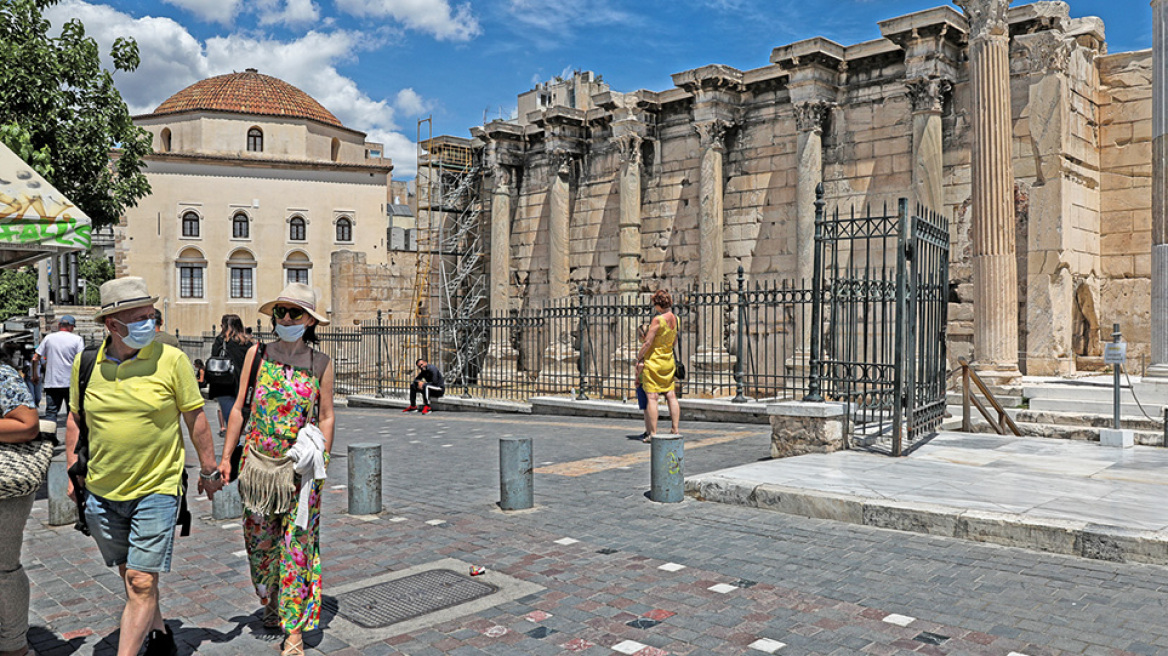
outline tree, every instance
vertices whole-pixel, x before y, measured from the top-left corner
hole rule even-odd
[[[151,153],[151,133],[134,125],[122,97],[114,86],[112,73],[102,68],[97,41],[85,35],[85,27],[76,19],[65,23],[58,38],[49,35],[50,26],[42,12],[58,0],[0,0],[0,140],[10,147],[93,220],[94,228],[115,223],[125,210],[150,193],[150,186],[142,170],[145,156]],[[136,41],[126,38],[116,39],[110,54],[116,71],[136,70],[140,60]]]
[[[27,314],[30,308],[36,306],[38,301],[37,284],[37,275],[35,269],[31,267],[26,267],[21,269],[7,270],[0,271],[0,321],[6,320],[14,316]]]
[[[107,258],[95,257],[91,252],[83,252],[78,254],[78,276],[86,281],[84,303],[91,306],[100,305],[100,286],[105,282],[115,277],[115,267]]]

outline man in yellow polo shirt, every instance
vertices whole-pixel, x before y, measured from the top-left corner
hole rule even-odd
[[[202,467],[198,488],[210,497],[222,487],[209,426],[203,410],[203,400],[189,360],[180,350],[154,341],[154,302],[142,278],[129,277],[112,280],[100,286],[102,307],[94,319],[103,321],[109,335],[99,351],[85,395],[84,419],[89,430],[88,473],[84,483],[87,493],[84,517],[107,565],[120,567],[128,598],[121,620],[118,656],[135,656],[148,636],[146,656],[172,656],[178,652],[171,631],[164,624],[159,605],[159,573],[169,571],[180,498],[185,454],[179,419],[185,422]],[[75,463],[79,429],[79,374],[81,358],[74,361],[71,384],[71,402],[66,435],[68,465]]]

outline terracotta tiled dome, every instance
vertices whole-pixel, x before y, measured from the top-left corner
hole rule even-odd
[[[344,127],[337,118],[309,95],[294,86],[274,77],[258,73],[256,69],[249,69],[244,72],[221,75],[200,81],[178,92],[159,105],[152,115],[164,115],[192,111],[215,111],[272,116],[304,118],[339,127]]]

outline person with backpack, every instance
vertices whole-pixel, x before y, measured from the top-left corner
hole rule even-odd
[[[159,575],[170,570],[175,528],[183,507],[185,455],[180,420],[185,423],[200,464],[198,489],[210,498],[223,487],[210,431],[192,366],[181,350],[155,341],[154,302],[142,277],[123,277],[105,282],[100,289],[101,307],[94,317],[109,333],[99,348],[85,350],[74,362],[70,382],[70,407],[66,435],[66,458],[71,472],[70,497],[79,493],[71,477],[76,475],[84,490],[84,520],[107,566],[119,568],[128,598],[121,618],[117,656],[135,656],[146,641],[146,656],[172,656],[178,652],[173,635],[162,619],[159,603]]]
[[[239,392],[240,380],[248,350],[252,345],[245,332],[241,318],[235,314],[224,314],[221,320],[221,332],[216,336],[212,348],[212,356],[205,365],[204,377],[208,384],[208,395],[216,401],[219,410],[219,436],[223,438],[234,405]]]
[[[264,627],[283,631],[282,656],[304,656],[303,633],[318,628],[322,606],[320,540],[321,491],[333,442],[335,418],[333,406],[334,370],[331,358],[312,347],[317,342],[316,327],[330,322],[318,311],[316,293],[304,283],[289,283],[277,298],[260,306],[259,313],[272,316],[272,326],[279,340],[250,348],[243,369],[245,382],[231,411],[220,471],[227,483],[236,475],[231,460],[237,442],[243,445],[238,474],[240,496],[244,506],[243,530],[253,586],[261,605]]]

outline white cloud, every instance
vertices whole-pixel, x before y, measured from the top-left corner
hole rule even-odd
[[[320,18],[320,10],[316,3],[311,0],[283,0],[282,7],[280,0],[257,0],[254,4],[259,13],[260,23],[264,25],[279,24],[290,26],[304,25],[318,22]]]
[[[249,34],[231,34],[198,41],[181,25],[171,19],[151,17],[135,18],[103,5],[92,5],[80,0],[65,0],[47,10],[46,15],[56,28],[74,16],[82,21],[88,34],[97,40],[109,67],[108,52],[113,40],[122,35],[137,39],[141,56],[141,65],[134,73],[115,73],[115,83],[133,114],[150,113],[169,96],[201,79],[253,67],[263,73],[282,79],[306,92],[339,118],[345,126],[368,133],[369,140],[386,143],[386,154],[394,158],[395,173],[406,176],[415,170],[416,153],[410,141],[395,122],[395,106],[387,99],[375,99],[359,88],[355,81],[340,74],[336,66],[355,57],[355,53],[376,44],[362,33],[339,30],[324,32],[311,31],[298,38],[286,41]],[[425,103],[411,88],[396,94],[396,101],[415,99],[420,105]]]
[[[611,6],[608,0],[508,0],[508,10],[517,21],[529,27],[562,35],[568,34],[575,28],[602,25],[635,23],[639,20],[631,14]]]
[[[431,109],[432,103],[428,102],[411,88],[404,88],[398,92],[394,104],[397,111],[406,116],[419,116],[425,113]]]
[[[481,28],[468,3],[452,8],[448,0],[336,0],[337,8],[354,16],[363,17],[393,18],[409,28],[432,34],[438,40],[467,41],[481,33]]]
[[[231,25],[241,6],[243,0],[163,0],[167,3],[185,9],[203,21],[220,23],[224,25]]]

